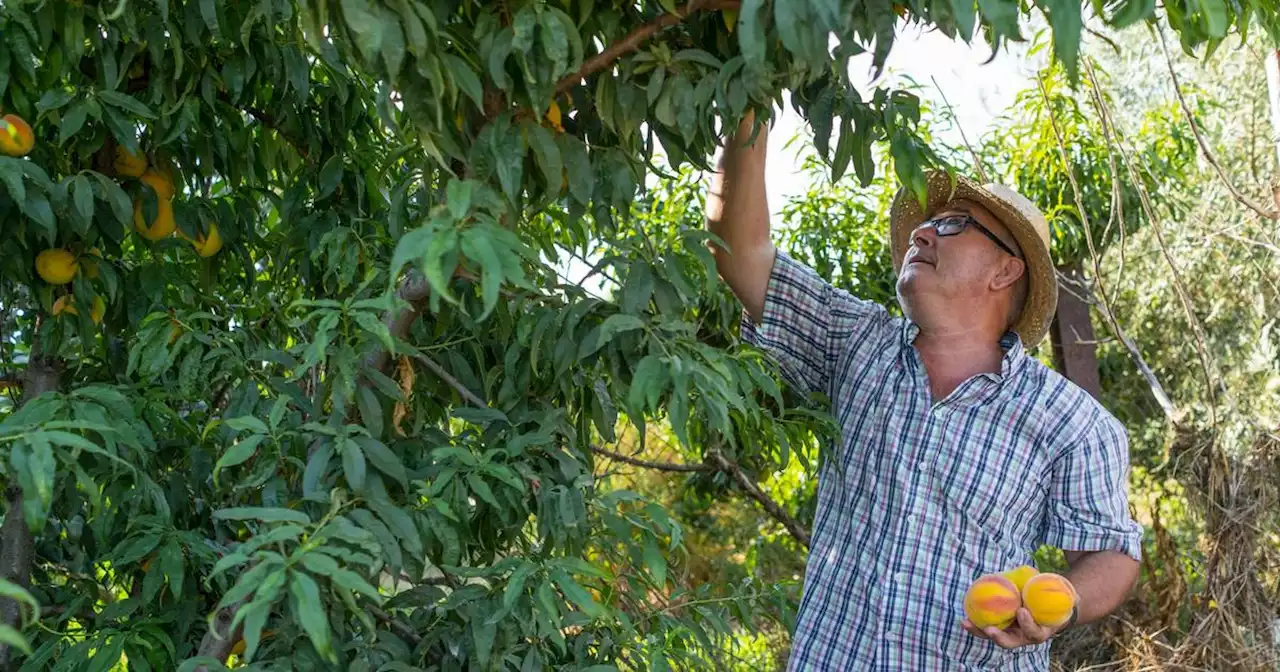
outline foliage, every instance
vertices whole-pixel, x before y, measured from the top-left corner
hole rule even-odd
[[[698,472],[693,484],[715,499],[804,458],[830,425],[778,381],[759,353],[736,342],[737,308],[714,272],[691,185],[637,199],[659,145],[675,167],[702,162],[749,108],[765,119],[785,89],[813,129],[815,146],[837,182],[850,169],[864,187],[876,179],[875,154],[918,193],[923,168],[939,161],[922,136],[920,103],[909,91],[854,91],[843,72],[866,44],[882,65],[898,20],[890,2],[714,2],[674,9],[669,3],[385,1],[85,2],[9,2],[0,7],[0,103],[30,122],[37,143],[26,157],[0,157],[0,322],[9,405],[0,417],[0,451],[7,490],[3,608],[27,590],[48,615],[5,620],[0,651],[32,669],[215,669],[233,657],[257,670],[279,663],[310,669],[658,669],[707,665],[758,609],[784,614],[787,587],[749,577],[735,586],[679,584],[672,577],[685,532],[663,505],[605,482],[597,451],[619,444],[624,428],[663,428]],[[911,0],[906,17],[970,39],[979,28],[993,45],[1014,38],[1028,8],[1009,0]],[[1202,2],[1178,8],[1184,45],[1196,48],[1254,17],[1276,35],[1270,4]],[[1054,51],[1073,73],[1083,15],[1078,3],[1036,3],[1055,29]],[[592,256],[614,284],[610,296],[595,296],[556,276],[569,259]],[[70,250],[82,268],[69,285],[50,286],[35,275],[35,255],[51,246]],[[1137,0],[1094,8],[1113,24],[1142,20],[1154,9]],[[103,296],[108,311],[99,325],[88,310],[53,314],[54,302],[70,293],[81,307]],[[200,256],[215,227],[223,248]]]

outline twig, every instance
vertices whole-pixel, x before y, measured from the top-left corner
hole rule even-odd
[[[674,13],[666,14],[643,25],[638,27],[591,58],[586,59],[578,71],[561,79],[556,85],[556,95],[566,93],[580,82],[594,74],[606,69],[622,56],[638,49],[650,38],[661,30],[684,21],[686,17],[699,11],[709,11],[729,9],[737,9],[740,5],[740,0],[693,0],[675,9]]]
[[[469,390],[431,358],[425,354],[418,353],[411,356],[429,369],[461,395],[468,403],[479,408],[488,408],[487,404],[479,397]]]
[[[243,620],[232,633],[231,628],[236,612],[248,602],[248,597],[218,610],[213,618],[213,627],[203,636],[195,657],[211,657],[225,663],[236,643],[242,638]],[[206,667],[202,665],[196,668],[196,672],[208,672]]]
[[[1156,31],[1163,54],[1172,80],[1173,88],[1182,110],[1205,159],[1212,166],[1220,180],[1232,195],[1239,203],[1253,211],[1263,218],[1276,219],[1280,218],[1280,213],[1267,210],[1247,199],[1235,186],[1226,175],[1224,170],[1211,152],[1208,145],[1201,132],[1188,103],[1181,90],[1173,61],[1167,46],[1166,39],[1161,28],[1157,26]]]
[[[806,549],[810,547],[810,533],[803,527],[755,484],[736,463],[729,460],[717,449],[708,450],[707,457],[722,470],[731,475],[737,484],[762,506],[768,514],[784,526],[797,541],[803,545]]]
[[[1057,122],[1049,96],[1042,79],[1037,79],[1058,145],[1059,153],[1070,182],[1091,258],[1095,281],[1098,285],[1100,295],[1097,304],[1115,336],[1123,343],[1151,388],[1156,400],[1172,424],[1177,425],[1179,421],[1179,415],[1176,408],[1152,370],[1149,368],[1136,345],[1129,339],[1115,316],[1110,304],[1100,267],[1099,257],[1093,241],[1087,211],[1084,205],[1079,185],[1075,177],[1073,167],[1067,157],[1064,140]]]
[[[704,472],[715,471],[716,467],[706,464],[682,464],[651,461],[631,457],[592,445],[588,447],[593,452],[630,465],[663,471],[676,472]]]
[[[1133,158],[1126,149],[1106,103],[1099,98],[1095,101],[1098,106],[1100,115],[1105,116],[1110,122],[1110,128],[1115,138],[1115,145],[1120,152],[1135,188],[1138,192],[1141,205],[1154,233],[1157,243],[1166,262],[1171,270],[1172,283],[1192,330],[1209,393],[1209,408],[1211,424],[1217,426],[1217,390],[1214,384],[1213,368],[1208,351],[1207,340],[1199,320],[1195,313],[1181,277],[1181,273],[1164,240],[1162,227],[1150,201],[1149,195],[1138,175]],[[1086,67],[1086,74],[1096,89],[1097,85],[1092,63],[1087,59],[1082,59]],[[1217,381],[1223,392],[1227,392],[1224,382],[1219,377]]]
[[[376,606],[366,606],[365,609],[377,619],[386,623],[392,632],[412,645],[417,646],[421,641],[421,636],[410,626],[396,619],[389,613]]]
[[[973,159],[975,169],[983,183],[989,183],[990,181],[985,173],[979,156],[969,142],[957,115],[935,77],[931,75],[931,79],[938,91],[951,114],[961,135],[962,140],[969,151]]]

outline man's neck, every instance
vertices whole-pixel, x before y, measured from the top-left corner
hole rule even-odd
[[[932,397],[935,403],[944,399],[966,380],[982,373],[1001,373],[1004,352],[999,341],[999,334],[993,335],[993,330],[979,327],[931,329],[922,327],[913,344],[920,357],[926,372]]]

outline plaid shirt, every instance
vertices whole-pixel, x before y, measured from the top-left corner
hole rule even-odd
[[[943,401],[932,404],[923,366],[912,344],[919,327],[879,306],[838,290],[780,250],[769,282],[761,325],[744,316],[742,337],[771,353],[788,380],[804,390],[828,395],[841,438],[821,466],[815,522],[789,670],[978,670],[1023,671],[1048,669],[1048,643],[1008,651],[961,629],[963,595],[974,578],[1032,562],[1031,553],[1043,543],[1066,550],[1116,550],[1140,559],[1142,531],[1127,512],[1128,449],[1124,427],[1087,393],[1026,354],[1016,334],[1006,334],[1001,373],[974,375]]]

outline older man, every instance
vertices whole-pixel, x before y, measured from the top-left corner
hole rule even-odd
[[[772,245],[764,178],[767,128],[750,144],[753,119],[747,118],[727,144],[707,200],[708,226],[730,249],[714,249],[719,272],[744,305],[743,337],[771,353],[794,386],[828,396],[841,432],[820,473],[816,518],[789,668],[797,670],[1047,670],[1049,640],[1064,628],[1100,619],[1124,602],[1139,573],[1141,529],[1129,516],[1126,490],[1128,451],[1124,427],[1088,394],[1027,354],[1045,335],[1056,304],[1057,285],[1048,249],[1048,223],[1030,202],[1009,188],[932,173],[926,207],[910,192],[899,192],[891,210],[890,237],[903,318],[894,318],[882,307],[837,289]],[[977,629],[963,617],[963,596],[978,576],[1032,563],[1031,553],[1043,544],[1063,549],[1079,600],[1076,613],[1062,628],[1041,627],[1024,608],[1008,629]]]

